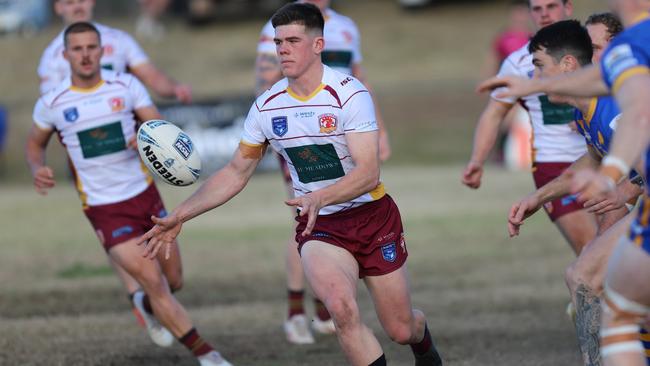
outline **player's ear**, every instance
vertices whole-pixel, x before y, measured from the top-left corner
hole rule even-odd
[[[314,52],[320,54],[323,50],[325,45],[325,41],[323,37],[324,36],[318,36],[314,37],[314,42],[313,44]]]
[[[577,70],[579,64],[577,58],[571,55],[566,55],[561,59],[560,64],[563,72],[572,72],[576,70]]]

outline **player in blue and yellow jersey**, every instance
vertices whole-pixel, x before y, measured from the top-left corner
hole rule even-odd
[[[581,201],[588,201],[596,197],[609,194],[616,188],[617,183],[627,176],[632,166],[647,177],[650,160],[650,127],[650,45],[650,0],[610,0],[610,4],[627,28],[612,43],[603,56],[599,67],[590,67],[578,72],[544,80],[528,80],[512,77],[490,79],[480,85],[478,90],[487,90],[507,86],[499,95],[514,97],[538,92],[553,93],[576,97],[586,97],[613,94],[622,112],[608,155],[604,158],[599,171],[587,169],[576,174],[572,183],[575,192],[579,192]],[[624,235],[611,257],[605,283],[605,294],[600,345],[604,366],[641,366],[647,363],[642,338],[648,336],[639,337],[640,324],[644,323],[650,315],[650,284],[647,280],[650,276],[650,198],[646,192],[637,219],[632,223],[629,237]]]

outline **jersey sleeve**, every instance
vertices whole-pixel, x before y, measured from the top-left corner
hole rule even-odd
[[[50,54],[54,52],[48,48],[44,52],[41,57],[37,70],[37,73],[40,81],[39,84],[40,93],[43,94],[57,86],[60,81],[58,73],[54,66],[55,64],[53,57]]]
[[[141,47],[133,37],[127,33],[123,32],[120,47],[124,47],[125,51],[126,61],[128,67],[133,67],[150,62],[147,55]]]
[[[40,128],[44,130],[51,130],[55,128],[55,123],[51,117],[50,113],[50,109],[47,107],[42,98],[39,98],[35,105],[33,112],[33,119],[35,124]]]
[[[353,22],[351,28],[353,40],[353,52],[352,63],[355,64],[359,64],[361,63],[363,59],[361,51],[361,40],[360,33],[357,27]]]
[[[612,45],[601,60],[601,68],[604,80],[608,87],[615,93],[625,80],[634,75],[641,74],[650,74],[650,56],[642,50],[644,48],[627,41],[622,41],[617,44]]]
[[[498,77],[511,76],[522,76],[521,73],[514,62],[513,62],[511,57],[507,57],[503,62],[497,75]],[[505,89],[501,88],[496,88],[490,95],[492,99],[505,103],[512,104],[516,103],[517,99],[512,97],[508,97],[504,98],[495,96]]]
[[[144,86],[136,77],[130,76],[131,80],[129,86],[129,91],[133,99],[134,109],[138,109],[152,106],[153,104],[150,96],[148,92]]]
[[[376,121],[375,110],[372,98],[369,92],[365,91],[361,91],[353,95],[343,107],[341,115],[343,128],[345,133],[353,133],[374,131],[378,130],[377,119]]]
[[[576,121],[577,131],[584,137],[586,136],[585,121],[585,119],[581,111],[575,108],[574,113],[574,120]]]
[[[261,115],[257,108],[256,104],[253,104],[248,114],[244,124],[244,130],[242,134],[241,141],[242,144],[255,147],[259,146],[264,145],[267,139],[266,138],[261,127]]]
[[[275,31],[270,21],[266,23],[261,32],[257,47],[257,53],[265,53],[276,54],[276,47],[274,41]]]

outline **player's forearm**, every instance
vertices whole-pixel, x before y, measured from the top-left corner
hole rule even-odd
[[[602,80],[600,70],[597,66],[590,66],[583,69],[570,73],[566,73],[556,77],[540,79],[533,79],[538,86],[536,89],[540,92],[548,94],[556,94],[573,97],[591,97],[607,95],[609,94],[608,88]]]
[[[372,167],[368,166],[358,166],[347,174],[334,184],[320,190],[316,191],[320,198],[320,200],[323,205],[322,207],[350,201],[377,188],[380,183],[379,178],[379,167],[378,164]]]
[[[472,155],[470,160],[482,165],[487,159],[496,142],[498,134],[499,126],[507,111],[503,111],[500,109],[496,109],[488,107],[481,115],[475,130]]]
[[[29,139],[26,144],[25,151],[26,160],[31,172],[35,172],[39,168],[45,165],[46,147],[42,146],[38,144],[33,140]]]
[[[624,202],[629,202],[633,201],[641,195],[644,191],[643,187],[637,184],[633,183],[628,179],[623,180],[617,187],[618,194]]]
[[[600,161],[596,160],[589,152],[582,156],[568,167],[563,173],[537,190],[536,194],[539,200],[543,204],[565,196],[571,193],[571,173],[588,168],[594,169],[598,167]]]
[[[172,213],[177,216],[182,223],[222,205],[238,194],[244,188],[248,181],[247,177],[235,171],[230,164],[215,173],[206,180],[197,191],[175,209]]]

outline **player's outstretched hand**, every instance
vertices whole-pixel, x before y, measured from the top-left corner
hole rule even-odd
[[[181,230],[182,226],[182,222],[174,215],[171,214],[164,218],[160,218],[153,216],[151,218],[155,225],[153,228],[139,238],[137,242],[138,245],[144,245],[143,256],[150,259],[154,259],[162,247],[165,246],[165,259],[169,259],[171,252],[172,245],[176,243],[176,238]]]
[[[462,177],[462,183],[470,188],[474,189],[478,189],[480,186],[483,173],[483,165],[473,161],[470,161],[463,172]]]
[[[513,205],[510,210],[508,217],[508,229],[510,237],[513,237],[519,235],[520,229],[525,219],[529,217],[541,208],[541,204],[534,194],[531,194]]]
[[[601,196],[595,197],[584,202],[583,206],[587,209],[588,212],[593,213],[600,215],[610,211],[616,210],[621,208],[625,206],[626,200],[616,189],[612,191],[608,192]]]
[[[55,183],[53,170],[47,166],[42,166],[32,171],[33,177],[33,182],[36,192],[42,195],[47,195],[48,190],[54,187]]]
[[[506,88],[503,90],[498,92],[495,96],[498,98],[519,98],[536,93],[534,79],[527,79],[515,76],[504,76],[502,77],[494,77],[481,82],[477,87],[477,92],[488,92],[498,88]]]
[[[176,98],[182,103],[187,104],[191,103],[192,99],[192,90],[190,86],[186,84],[177,84],[174,88],[174,93]]]
[[[611,178],[603,175],[591,169],[584,169],[575,173],[571,173],[571,189],[573,194],[578,194],[578,201],[582,203],[598,201],[603,200],[598,197],[604,197],[616,189],[616,184]]]
[[[302,233],[303,237],[311,234],[320,210],[323,206],[323,205],[318,195],[313,192],[308,194],[285,201],[286,204],[290,206],[300,207],[301,209],[299,216],[303,216],[307,215],[308,219],[305,229]]]

